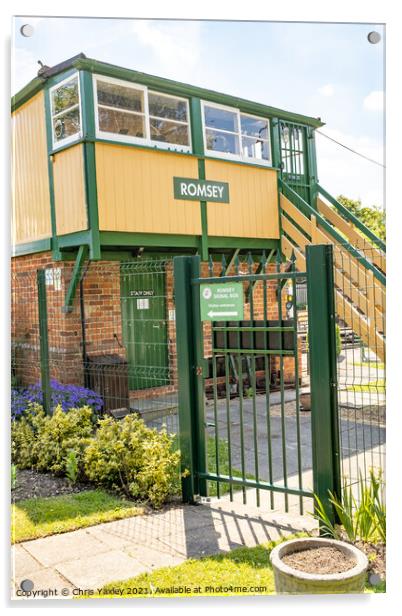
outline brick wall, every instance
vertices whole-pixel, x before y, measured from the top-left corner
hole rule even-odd
[[[12,327],[13,357],[16,373],[22,384],[38,382],[40,374],[38,300],[36,276],[37,269],[48,269],[46,283],[48,322],[49,354],[51,377],[65,383],[84,385],[83,342],[80,303],[80,289],[78,285],[71,312],[63,311],[64,302],[72,274],[73,262],[53,263],[50,252],[14,258],[12,262]],[[83,286],[84,303],[86,352],[88,356],[107,354],[117,354],[125,357],[125,352],[122,343],[119,262],[97,262],[85,270]]]
[[[23,384],[38,382],[40,375],[39,336],[36,276],[37,268],[49,268],[47,291],[48,319],[51,377],[65,383],[84,385],[83,342],[80,303],[80,289],[78,285],[71,313],[63,311],[64,300],[72,274],[73,261],[53,263],[50,252],[14,258],[12,265],[12,325],[13,357],[16,374]],[[89,357],[113,354],[125,358],[122,329],[120,275],[120,264],[116,261],[104,261],[85,265],[83,283],[86,352]],[[166,272],[166,315],[169,373],[165,386],[129,392],[131,398],[153,398],[156,389],[158,394],[175,392],[177,387],[176,324],[173,318],[174,304],[173,262],[169,261],[163,267]],[[266,286],[267,318],[274,320],[278,318],[278,306],[275,281],[269,281]],[[254,319],[264,319],[264,289],[262,283],[257,283],[254,288],[253,299]],[[212,353],[211,324],[206,322],[204,326],[204,347],[205,357],[210,357]],[[284,382],[294,382],[294,359],[284,357]],[[277,376],[280,366],[280,358],[273,355],[270,359],[270,373]],[[283,319],[285,316],[286,290],[282,294]],[[208,266],[204,262],[201,275],[205,277],[209,275]],[[250,304],[245,304],[245,319],[250,318]],[[217,262],[214,266],[214,274],[219,274],[221,265]],[[270,265],[267,271],[274,271],[275,265]],[[242,271],[248,272],[245,264]]]

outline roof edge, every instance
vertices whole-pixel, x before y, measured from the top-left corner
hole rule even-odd
[[[160,88],[170,93],[179,95],[196,96],[214,102],[236,107],[245,112],[278,117],[282,119],[301,123],[316,128],[324,125],[320,118],[316,118],[292,112],[253,101],[192,85],[122,67],[86,57],[82,52],[72,58],[45,70],[40,77],[35,78],[16,94],[12,98],[12,112],[18,108],[43,88],[47,79],[74,67],[78,70],[86,70],[93,73],[98,73],[147,85],[156,89]]]

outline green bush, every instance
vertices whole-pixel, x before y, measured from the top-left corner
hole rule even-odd
[[[134,415],[128,416],[120,422],[110,417],[100,420],[95,434],[92,418],[94,413],[90,407],[69,410],[66,414],[59,405],[51,416],[46,415],[40,405],[32,404],[12,425],[12,461],[19,469],[29,468],[66,476],[73,484],[78,478],[87,479],[98,485],[111,488],[117,488],[132,498],[148,502],[156,508],[161,506],[169,495],[177,492],[180,453],[174,446],[174,439],[165,432],[147,428],[143,420]]]
[[[52,415],[48,417],[39,433],[36,441],[37,453],[36,469],[40,471],[48,471],[58,474],[66,474],[66,462],[71,451],[75,452],[78,462],[78,467],[80,467],[85,447],[88,443],[93,431],[93,425],[92,420],[93,412],[90,407],[84,407],[77,409],[71,409],[67,413],[63,411],[60,405],[55,408]]]
[[[12,440],[11,452],[12,460],[19,469],[35,468],[37,461],[37,449],[36,445],[38,437],[42,430],[48,418],[46,417],[42,407],[37,404],[30,404],[21,416],[18,421],[13,421],[11,425],[11,442]]]
[[[126,416],[122,421],[117,421],[112,418],[106,418],[99,421],[99,426],[95,436],[87,446],[84,456],[84,466],[87,477],[96,484],[121,489],[127,496],[148,502],[156,508],[160,507],[174,490],[180,453],[173,448],[173,439],[165,431],[159,432],[146,426],[143,420],[134,415]]]
[[[66,414],[59,406],[55,408],[53,415],[49,416],[44,413],[43,409],[40,405],[34,404],[29,406],[19,420],[12,423],[12,460],[20,469],[33,468],[39,471],[48,471],[58,474],[66,474],[66,462],[70,449],[75,452],[79,462],[82,458],[83,451],[93,431],[92,414],[92,409],[85,407],[78,409],[72,409]]]

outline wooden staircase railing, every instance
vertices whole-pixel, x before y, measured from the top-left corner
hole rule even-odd
[[[282,187],[286,189],[287,195],[282,192],[280,198],[282,235],[281,246],[283,254],[288,258],[295,255],[297,269],[305,271],[305,248],[307,244],[315,244],[330,243],[334,245],[334,275],[336,307],[338,314],[373,353],[383,361],[385,357],[385,274],[386,270],[385,253],[379,246],[373,245],[372,237],[366,238],[347,220],[321,198],[317,197],[317,211],[313,208],[281,181]],[[381,247],[382,242],[377,240]]]

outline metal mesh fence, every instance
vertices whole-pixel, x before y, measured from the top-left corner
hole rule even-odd
[[[385,401],[385,289],[380,268],[369,269],[339,245],[334,250],[334,264],[335,296],[338,334],[338,402],[340,423],[341,469],[344,485],[353,486],[357,494],[357,487],[361,478],[366,482],[369,478],[371,468],[381,475],[384,483],[385,463],[386,410]],[[385,256],[366,242],[359,250],[360,255],[370,264],[382,261],[385,267]]]
[[[131,412],[139,413],[147,425],[158,428],[165,424],[170,432],[177,432],[177,366],[175,348],[175,320],[172,265],[172,259],[137,260],[129,263],[103,262],[86,264],[79,272],[74,272],[73,263],[45,264],[42,289],[38,282],[36,270],[23,270],[22,264],[14,269],[12,283],[12,350],[13,404],[23,404],[27,400],[43,401],[43,394],[40,390],[41,370],[49,370],[52,408],[61,400],[68,400],[71,404],[87,402],[102,412],[120,418]],[[71,305],[66,305],[67,291],[75,279],[77,286]],[[47,354],[43,352],[43,332],[47,333]]]
[[[12,358],[13,412],[18,413],[29,400],[44,401],[40,385],[42,371],[48,370],[51,380],[50,405],[87,403],[119,419],[129,413],[138,413],[151,428],[166,426],[169,432],[178,433],[178,387],[173,258],[139,258],[126,263],[115,261],[88,263],[75,273],[73,261],[60,263],[19,259],[14,261],[12,279]],[[287,463],[288,485],[298,486],[302,469],[304,488],[312,489],[311,462],[303,462],[311,459],[310,393],[308,329],[308,312],[305,277],[299,276],[282,286],[276,281],[251,283],[244,280],[245,319],[268,320],[296,319],[294,325],[298,348],[297,377],[294,368],[294,358],[263,356],[243,350],[240,354],[215,352],[234,335],[208,323],[203,325],[204,353],[209,372],[205,380],[205,411],[211,464],[216,466],[217,456],[228,457],[227,404],[235,424],[241,406],[251,438],[255,417],[263,439],[267,432],[267,411],[271,412],[277,431],[277,484],[284,481],[283,454]],[[342,476],[347,485],[357,485],[360,477],[367,480],[371,468],[385,471],[385,289],[380,279],[341,247],[334,247],[334,274],[338,335],[338,395]],[[238,255],[231,264],[225,257],[202,264],[201,277],[276,272],[279,265],[263,256]],[[378,250],[367,247],[358,250],[369,263],[378,258]],[[291,466],[299,445],[306,448],[301,465]],[[246,475],[255,477],[255,459],[244,466]],[[262,463],[258,460],[260,480],[269,480]],[[72,302],[65,300],[75,280],[76,290]],[[37,269],[43,272],[42,287],[38,282]],[[293,266],[286,262],[279,267],[283,272]],[[303,424],[303,433],[298,435],[296,428]],[[249,343],[258,350],[256,339]]]

